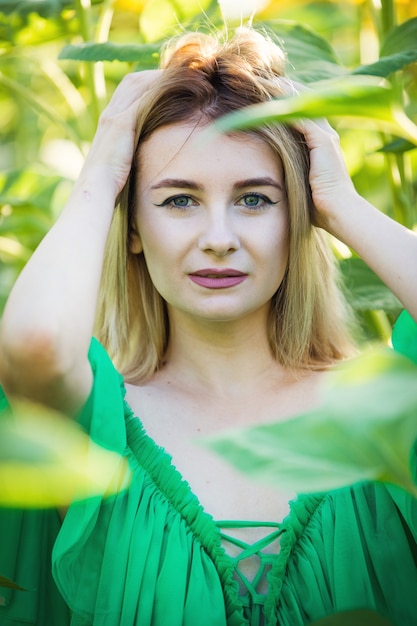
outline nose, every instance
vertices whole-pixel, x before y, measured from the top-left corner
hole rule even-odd
[[[199,238],[198,244],[200,249],[205,252],[210,252],[218,256],[225,256],[237,250],[240,246],[240,241],[234,225],[232,216],[228,215],[227,210],[217,210],[207,214],[203,229]]]

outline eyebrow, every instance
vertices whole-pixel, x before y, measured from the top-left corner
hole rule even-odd
[[[234,189],[240,189],[250,187],[261,187],[268,186],[276,188],[282,191],[282,186],[279,182],[275,180],[270,177],[254,177],[256,178],[245,179],[241,181],[237,181],[234,185]]]
[[[197,182],[184,179],[168,178],[162,180],[151,186],[151,190],[154,190],[164,188],[177,188],[182,189],[203,190],[203,186]],[[273,187],[283,191],[282,185],[272,178],[270,177],[254,177],[256,178],[244,179],[233,184],[233,188],[237,190],[242,188],[259,187]]]
[[[190,180],[182,179],[167,178],[162,180],[155,184],[151,186],[151,190],[159,189],[164,188],[175,188],[186,189],[201,190],[203,189],[202,185]]]

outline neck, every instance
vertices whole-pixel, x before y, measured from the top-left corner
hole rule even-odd
[[[259,320],[245,319],[234,322],[204,322],[192,320],[179,320],[174,318],[171,323],[170,341],[166,356],[166,363],[163,372],[186,389],[200,389],[206,393],[229,398],[252,392],[255,386],[258,390],[285,373],[273,357],[268,340],[266,318],[260,325]]]

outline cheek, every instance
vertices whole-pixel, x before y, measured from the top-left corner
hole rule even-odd
[[[289,252],[289,223],[287,213],[281,215],[279,220],[273,225],[271,225],[269,239],[271,248],[275,248],[275,255],[282,259],[287,259]]]

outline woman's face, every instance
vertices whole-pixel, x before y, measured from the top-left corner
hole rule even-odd
[[[137,231],[132,240],[131,251],[135,253],[143,252],[151,278],[157,290],[167,303],[170,316],[187,316],[208,321],[231,321],[249,316],[268,314],[270,300],[282,282],[288,258],[288,214],[281,165],[269,146],[257,136],[245,134],[231,136],[221,135],[208,136],[204,127],[193,129],[183,123],[157,129],[140,147],[137,186],[137,209],[135,224]]]

